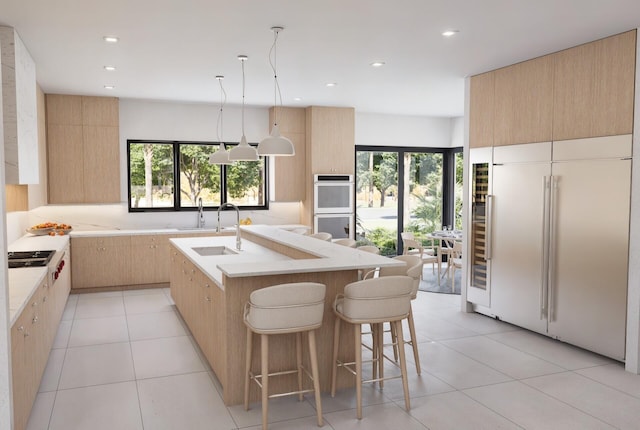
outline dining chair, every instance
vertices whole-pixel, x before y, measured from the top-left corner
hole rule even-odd
[[[462,259],[463,254],[462,241],[454,241],[450,258],[449,259],[449,264],[447,269],[451,270],[452,288],[452,292],[455,292],[455,269],[462,269],[463,262]]]
[[[421,242],[417,241],[412,232],[402,232],[401,235],[403,243],[403,255],[416,255],[420,257],[424,264],[432,264],[432,273],[435,273],[435,265],[438,264],[438,273],[440,273],[440,261],[436,253],[436,248],[434,244],[434,239],[427,239],[430,241],[430,245],[424,246]]]

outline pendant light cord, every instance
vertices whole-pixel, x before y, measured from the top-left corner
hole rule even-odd
[[[224,89],[222,82],[223,77],[216,77],[219,83],[220,89],[220,106],[219,110],[216,130],[217,134],[217,139],[221,146],[221,149],[224,149],[224,143],[222,142],[221,135],[223,135],[223,108],[226,103],[227,97],[226,91]]]
[[[273,44],[269,53],[269,62],[274,74],[274,125],[277,125],[277,102],[279,97],[280,102],[280,106],[282,106],[282,98],[281,91],[279,85],[277,73],[277,41],[280,29],[274,29],[274,40]]]
[[[242,120],[241,119],[242,125],[242,134],[244,137],[245,133],[244,121],[245,99],[245,74],[244,63],[246,59],[242,58],[244,59],[241,59],[242,69],[242,114],[241,116]]]

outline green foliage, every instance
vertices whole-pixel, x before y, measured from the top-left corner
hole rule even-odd
[[[217,148],[217,146],[209,145],[180,145],[180,171],[182,178],[186,179],[186,183],[181,183],[181,193],[187,197],[191,203],[195,205],[199,196],[203,189],[207,188],[211,192],[220,192],[220,165],[209,164],[209,157]]]
[[[397,255],[397,246],[396,242],[397,238],[397,234],[396,231],[381,227],[376,227],[367,233],[368,239],[380,249],[381,255],[389,256],[393,255]]]
[[[374,167],[372,175],[373,183],[375,187],[381,194],[380,207],[384,207],[385,203],[385,196],[388,189],[393,186],[397,186],[398,180],[398,164],[397,153],[393,152],[383,152],[374,155]]]
[[[235,199],[244,197],[248,190],[258,188],[260,193],[262,189],[262,173],[263,163],[260,159],[259,161],[253,161],[237,162],[234,164],[227,167],[227,191],[230,197]]]

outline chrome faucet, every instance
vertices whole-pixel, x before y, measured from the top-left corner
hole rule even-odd
[[[202,197],[198,198],[198,219],[197,228],[204,228],[205,224],[204,213]]]
[[[217,211],[217,233],[221,232],[220,217],[220,211],[225,207],[231,207],[235,209],[236,213],[237,220],[236,227],[236,248],[239,252],[241,249],[240,224],[240,215],[238,207],[236,205],[229,203],[225,203],[220,205]]]

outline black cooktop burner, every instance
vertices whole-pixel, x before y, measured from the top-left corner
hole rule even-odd
[[[55,250],[47,250],[43,251],[22,251],[8,252],[8,264],[9,268],[36,267],[42,267],[47,265],[55,253]]]

